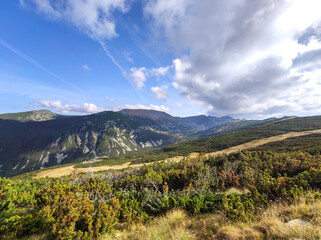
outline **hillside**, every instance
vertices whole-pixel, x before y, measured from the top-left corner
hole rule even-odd
[[[124,170],[111,170],[97,173],[79,174],[75,172],[66,177],[55,179],[47,178],[32,180],[21,177],[13,179],[0,179],[0,238],[5,239],[149,239],[245,239],[316,239],[320,239],[320,210],[321,155],[298,151],[283,153],[267,151],[247,151],[226,156],[204,157],[177,162],[161,162]]]
[[[10,120],[0,120],[0,155],[1,175],[5,174],[8,176],[15,174],[38,169],[59,164],[94,158],[96,156],[116,156],[138,150],[160,146],[176,142],[180,137],[162,131],[163,129],[148,119],[128,117],[120,113],[108,112],[101,113],[88,116],[81,116],[71,117],[39,122],[34,121],[22,122]]]
[[[73,170],[67,175],[59,178],[49,178],[31,179],[29,174],[22,175],[9,179],[0,178],[0,237],[7,239],[60,239],[64,238],[77,239],[148,239],[153,240],[162,238],[177,239],[259,239],[317,239],[321,238],[320,223],[321,160],[320,147],[321,116],[270,121],[258,126],[251,126],[234,132],[172,145],[153,151],[125,157],[109,158],[104,161],[86,164],[89,166],[102,165],[101,171],[86,171],[82,173],[71,165],[63,167]],[[201,154],[195,158],[183,158],[178,161],[170,160],[144,164],[139,162],[148,162],[177,154],[204,153],[222,149],[221,154]],[[109,169],[102,166],[111,161],[123,164]],[[116,118],[123,116],[128,122],[128,126],[132,126],[126,115],[118,113],[108,113]],[[134,160],[132,167],[125,164],[130,159]],[[97,122],[102,117],[97,113]],[[248,149],[255,145],[256,149]]]
[[[240,149],[248,149],[253,148],[254,145],[262,145],[269,141],[271,145],[276,144],[283,145],[278,141],[281,139],[287,139],[283,141],[289,141],[295,136],[305,137],[309,140],[316,133],[320,131],[321,127],[321,116],[313,116],[315,117],[296,118],[268,121],[257,126],[249,126],[243,129],[232,132],[196,140],[179,143],[148,152],[139,153],[118,157],[99,158],[100,161],[83,164],[76,164],[74,168],[88,168],[90,169],[80,171],[92,171],[117,168],[109,165],[119,165],[119,168],[126,168],[131,163],[133,167],[141,163],[148,163],[156,161],[165,160],[170,158],[181,159],[185,156],[210,153],[222,151],[222,153],[227,153],[225,149],[236,149],[238,145]],[[63,176],[59,172],[63,173],[65,168],[65,173],[69,174],[72,169],[70,166],[66,167],[62,166],[60,169],[52,170],[48,170],[52,176]],[[317,139],[314,141],[310,141],[310,147],[321,142]],[[39,174],[45,176],[46,171]],[[300,145],[300,139],[296,142]],[[293,149],[297,151],[301,149]],[[266,150],[270,147],[268,147],[263,150]],[[125,166],[121,164],[128,164]]]
[[[109,159],[102,162],[100,158],[97,162],[90,162],[73,165],[69,164],[64,166],[47,169],[31,173],[33,178],[37,179],[45,177],[57,178],[58,177],[67,176],[71,174],[75,171],[78,173],[83,173],[103,171],[110,170],[118,170],[128,168],[136,168],[141,167],[145,164],[150,164],[153,162],[147,163],[134,163],[138,161],[132,158],[133,162],[129,162],[129,158],[124,157],[117,159]],[[278,143],[282,146],[282,142],[287,140],[294,139],[298,138],[299,140],[304,137],[309,138],[309,136],[313,136],[321,134],[321,129],[316,130],[305,131],[297,132],[291,132],[284,134],[278,135],[271,137],[254,140],[238,145],[218,151],[204,154],[192,152],[187,156],[177,156],[170,158],[164,159],[166,162],[171,161],[177,162],[179,161],[183,161],[187,158],[195,159],[201,156],[204,157],[210,157],[229,154],[239,152],[257,147],[258,148],[263,145],[266,149],[269,144]],[[310,150],[309,152],[315,153],[317,148],[320,152],[320,147],[316,148],[314,145],[315,142],[311,142],[308,149],[305,149],[305,151]],[[308,144],[307,141],[303,147]],[[319,143],[320,145],[320,138]]]
[[[144,110],[124,110],[120,112],[103,112],[86,116],[68,116],[58,115],[48,111],[35,111],[22,113],[8,114],[1,115],[0,124],[0,176],[11,176],[44,168],[62,164],[90,160],[96,157],[113,157],[131,154],[137,152],[141,152],[175,143],[185,140],[192,139],[191,134],[198,130],[180,123],[177,119],[163,112]],[[217,124],[231,120],[229,117],[226,121],[221,119]],[[195,116],[195,121],[199,118]]]
[[[255,124],[246,125],[240,128],[235,128],[235,131],[230,132],[222,134],[190,141],[182,142],[151,151],[147,153],[134,154],[125,158],[129,160],[134,160],[138,163],[145,162],[149,162],[166,159],[171,157],[180,156],[188,156],[189,154],[194,152],[199,153],[208,153],[218,151],[238,145],[254,140],[264,138],[270,137],[291,132],[298,132],[321,129],[321,116],[308,117],[286,118],[281,120],[277,119],[270,119],[267,121],[259,121]],[[92,166],[105,164],[103,161],[95,164],[92,164]],[[105,161],[108,163],[109,159]]]
[[[107,165],[111,162],[120,163],[131,162],[140,163],[158,161],[177,156],[186,156],[193,152],[202,153],[214,152],[257,139],[269,137],[289,132],[313,130],[321,128],[321,116],[297,118],[270,119],[259,121],[253,121],[237,120],[224,123],[216,127],[203,131],[192,130],[186,125],[181,125],[176,118],[162,112],[143,110],[123,110],[123,112],[106,112],[85,116],[78,116],[60,117],[54,120],[40,121],[32,121],[0,120],[0,176],[12,176],[53,166],[69,163],[78,163],[98,157],[101,161],[87,166],[96,166]],[[206,134],[215,135],[213,136],[190,141],[185,140],[198,138]],[[187,119],[201,121],[203,116]]]

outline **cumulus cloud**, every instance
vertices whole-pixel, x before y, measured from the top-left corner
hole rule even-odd
[[[155,76],[155,77],[159,78],[160,76],[164,76],[168,73],[170,66],[165,66],[167,67],[164,67],[148,69],[144,67],[137,68],[135,67],[132,68],[131,67],[129,76],[131,81],[133,82],[137,89],[139,89],[143,87],[144,86],[147,79],[147,78]]]
[[[90,69],[90,67],[86,64],[85,63],[82,67],[85,71],[89,71]]]
[[[108,96],[105,96],[105,100],[108,102],[114,102],[114,99]]]
[[[129,76],[132,82],[133,82],[137,89],[139,89],[143,87],[145,83],[146,79],[146,69],[145,67],[137,68],[134,67],[130,69],[131,74],[130,72]]]
[[[70,105],[68,104],[63,105],[61,101],[61,100],[54,101],[48,100],[42,100],[38,103],[34,104],[35,105],[48,108],[59,112],[68,113],[95,113],[99,112],[104,111],[104,109],[95,105],[96,104],[90,103],[84,103],[83,105],[71,104]]]
[[[169,112],[170,108],[163,105],[157,105],[151,104],[148,106],[142,104],[130,105],[132,104],[127,104],[123,106],[118,106],[113,109],[114,111],[118,111],[124,109],[139,109],[154,110],[158,111]]]
[[[264,0],[260,1],[208,0],[201,1],[185,0],[180,0],[172,2],[164,0],[149,0],[144,10],[146,15],[151,17],[156,31],[181,56],[173,60],[174,70],[174,87],[180,90],[182,95],[189,99],[198,101],[208,108],[209,113],[220,114],[233,114],[237,116],[251,116],[255,117],[283,113],[287,114],[319,110],[321,106],[320,85],[321,78],[320,65],[321,38],[320,23],[320,15],[321,2],[317,0]]]
[[[154,95],[155,98],[161,100],[165,100],[169,98],[169,94],[162,88],[158,87],[152,87],[151,90]]]
[[[44,14],[46,17],[54,19],[61,19],[72,23],[79,29],[94,39],[101,40],[106,38],[110,39],[117,36],[113,14],[116,11],[125,13],[128,9],[127,0],[61,0],[57,1],[45,0],[19,0],[22,6],[30,5],[35,7],[39,13]]]

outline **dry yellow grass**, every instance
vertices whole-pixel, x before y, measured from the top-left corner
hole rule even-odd
[[[130,165],[131,162],[128,162],[121,165],[114,165],[108,166],[110,165],[94,167],[86,168],[74,168],[74,166],[63,167],[59,168],[52,169],[39,172],[34,178],[37,179],[41,178],[46,177],[56,178],[68,175],[70,175],[75,169],[77,173],[92,172],[103,171],[112,169],[116,170],[121,169],[128,168],[129,166],[134,168],[136,167],[140,167],[144,164],[138,164]]]
[[[110,240],[114,239],[131,240],[193,240],[197,238],[187,228],[187,224],[189,220],[188,215],[184,211],[180,210],[173,210],[168,213],[164,216],[157,218],[149,224],[145,225],[140,224],[134,225],[128,230],[119,231],[112,234],[104,236],[99,240]]]
[[[291,132],[271,137],[254,140],[249,142],[232,147],[219,151],[211,153],[206,154],[205,156],[215,156],[225,154],[229,154],[234,152],[238,152],[244,150],[257,147],[268,143],[285,140],[285,139],[290,138],[303,136],[312,134],[321,133],[321,129],[317,129],[317,130],[306,131],[298,132]]]
[[[216,156],[224,154],[229,154],[234,152],[238,152],[244,150],[257,147],[268,143],[285,140],[285,139],[290,138],[308,135],[310,134],[321,133],[321,128],[316,130],[307,131],[299,132],[292,132],[271,137],[255,140],[216,152],[208,153],[204,156],[210,157],[211,156]],[[58,177],[69,175],[76,169],[78,173],[85,172],[93,172],[109,170],[114,169],[114,170],[127,168],[128,167],[132,167],[134,168],[143,166],[144,164],[138,164],[130,165],[131,161],[121,165],[103,166],[88,168],[77,168],[77,169],[72,166],[58,168],[47,170],[41,171],[33,178],[37,179],[45,177],[57,178]],[[180,156],[176,156],[171,158],[166,159],[166,161],[181,161],[186,157]],[[195,158],[199,156],[199,153],[192,153],[188,156],[191,158]],[[145,163],[150,164],[152,163]]]
[[[69,167],[64,167],[52,169],[38,172],[36,176],[33,178],[37,179],[45,177],[55,177],[55,178],[63,176],[68,175],[73,171],[73,167],[75,166],[67,166]]]
[[[118,239],[131,240],[137,239],[152,240],[173,239],[177,240],[188,239],[248,240],[279,239],[321,239],[321,200],[314,200],[309,197],[309,191],[304,198],[292,204],[275,203],[271,205],[264,211],[258,213],[252,221],[246,222],[233,222],[220,213],[212,213],[190,216],[181,210],[173,210],[161,217],[157,217],[149,224],[144,225],[142,224],[132,225],[127,228],[114,232],[113,234],[104,236],[100,240]],[[306,220],[310,224],[303,226],[288,226],[286,223],[297,218]]]

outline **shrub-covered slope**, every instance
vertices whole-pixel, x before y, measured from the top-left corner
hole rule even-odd
[[[221,214],[231,222],[247,222],[255,220],[259,213],[273,202],[293,203],[302,196],[310,196],[307,200],[312,202],[320,198],[320,194],[316,192],[306,195],[307,191],[321,188],[321,155],[302,152],[277,153],[262,151],[258,152],[246,152],[211,158],[201,158],[188,160],[176,163],[156,163],[140,168],[79,175],[75,173],[68,177],[57,179],[28,180],[24,179],[0,179],[0,236],[5,239],[17,239],[34,234],[45,234],[47,239],[95,239],[106,233],[113,234],[116,228],[126,228],[135,223],[147,223],[153,218],[176,208],[181,208],[193,216],[203,213]]]

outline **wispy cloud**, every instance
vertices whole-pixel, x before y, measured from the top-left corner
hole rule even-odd
[[[113,14],[117,11],[124,13],[129,11],[130,1],[126,0],[106,0],[102,1],[92,0],[83,1],[69,0],[54,1],[44,0],[31,0],[39,13],[52,20],[57,20],[62,19],[67,22],[71,23],[95,41],[97,41],[107,56],[112,62],[121,72],[124,78],[126,79],[143,102],[144,99],[139,92],[138,92],[128,76],[126,71],[118,62],[106,47],[105,40],[114,38],[118,36],[115,29],[115,24]],[[27,5],[26,1],[22,0],[20,2],[23,7]]]
[[[133,63],[134,63],[134,61],[131,55],[131,52],[128,50],[124,50],[122,53],[123,56],[128,62]]]
[[[168,73],[170,66],[166,66],[166,67],[153,68],[149,70],[149,75],[158,77],[160,76],[164,76]]]
[[[85,71],[89,71],[90,69],[90,68],[87,64],[83,64],[85,65],[82,65],[82,67]]]
[[[108,96],[105,96],[105,100],[108,102],[114,102],[114,99]]]
[[[37,61],[30,57],[26,55],[8,43],[2,39],[0,37],[0,44],[8,49],[19,56],[27,61],[36,67],[50,75],[56,79],[72,87],[78,91],[85,93],[83,90],[71,83],[67,81],[61,77],[44,67],[37,62]]]

